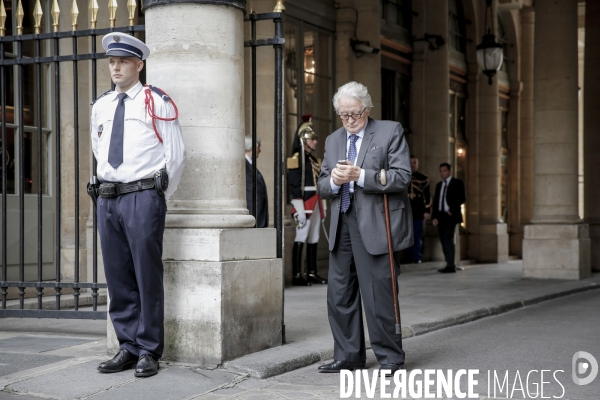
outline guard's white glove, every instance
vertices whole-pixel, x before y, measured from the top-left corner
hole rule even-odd
[[[321,205],[323,212],[323,219],[325,219],[327,215],[327,204],[326,200],[322,199],[321,200]]]
[[[304,201],[301,199],[292,199],[291,202],[294,207],[296,211],[293,216],[296,221],[297,227],[301,228],[306,224],[307,218],[305,211],[304,205]]]

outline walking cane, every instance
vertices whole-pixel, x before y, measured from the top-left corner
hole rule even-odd
[[[391,279],[393,298],[395,318],[395,328],[396,334],[401,334],[401,327],[399,309],[397,294],[397,282],[395,276],[392,241],[388,197],[386,193],[383,194],[384,205],[384,209],[386,226],[389,258]],[[386,174],[383,168],[380,173],[380,182],[384,187],[387,182]]]

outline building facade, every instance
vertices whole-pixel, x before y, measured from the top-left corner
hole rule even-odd
[[[322,157],[325,136],[342,125],[333,113],[330,101],[337,87],[351,80],[359,81],[367,86],[375,104],[371,117],[394,120],[403,124],[412,153],[420,159],[420,170],[429,176],[433,185],[439,181],[438,165],[447,161],[453,166],[453,174],[466,183],[467,200],[463,207],[464,221],[457,236],[458,258],[482,262],[504,262],[511,258],[524,258],[524,276],[580,279],[600,267],[590,253],[598,239],[597,225],[591,192],[595,193],[593,170],[585,156],[583,143],[593,143],[592,149],[597,148],[597,129],[584,107],[586,89],[597,79],[584,64],[594,51],[584,44],[594,35],[584,28],[597,12],[595,6],[575,1],[494,0],[488,8],[485,0],[439,0],[321,1],[286,1],[285,93],[286,105],[286,147],[288,151],[301,114],[313,114]],[[488,29],[502,46],[504,62],[490,84],[477,63],[476,47]],[[266,100],[259,122],[263,151],[271,147],[271,103]],[[435,229],[428,223],[424,251],[426,260],[443,260]],[[266,57],[258,72],[264,80],[259,98],[272,99],[270,61]],[[248,1],[249,8],[258,12],[270,11],[272,1]],[[380,52],[370,53],[359,50],[355,43],[364,43]],[[272,164],[272,154],[264,154],[258,166]],[[322,242],[320,258],[325,269],[327,256],[326,246]],[[289,231],[286,243],[292,244]]]
[[[525,277],[581,279],[600,267],[600,213],[595,206],[598,189],[595,172],[595,152],[600,149],[600,124],[593,108],[600,79],[597,72],[600,10],[597,2],[569,0],[493,0],[488,8],[485,0],[288,0],[285,4],[284,92],[285,104],[285,155],[289,157],[293,136],[303,114],[312,114],[319,140],[317,156],[322,158],[325,138],[341,125],[330,102],[337,87],[353,79],[367,85],[375,105],[370,116],[402,122],[412,153],[420,159],[421,171],[429,175],[433,186],[439,180],[438,167],[441,162],[450,162],[455,176],[465,181],[468,197],[463,209],[464,219],[457,236],[458,258],[485,262],[505,262],[511,257],[523,258]],[[37,190],[40,180],[44,199],[42,209],[43,264],[50,277],[56,260],[60,257],[64,279],[72,279],[72,264],[81,263],[89,276],[91,265],[91,207],[83,189],[93,169],[88,133],[89,99],[110,87],[107,70],[99,63],[97,88],[91,88],[89,65],[73,63],[78,72],[78,96],[73,96],[73,67],[61,68],[61,87],[53,86],[54,67],[49,63],[38,70],[32,65],[23,69],[22,90],[18,86],[17,68],[6,67],[6,143],[1,144],[6,156],[8,265],[18,265],[19,236],[13,233],[18,222],[20,181],[24,192],[24,247],[34,249],[38,239]],[[274,201],[273,52],[271,48],[258,48],[257,125],[263,148],[257,165],[267,181],[271,219]],[[476,48],[488,28],[503,47],[504,63],[489,84],[478,65]],[[246,132],[251,128],[250,50],[244,54],[243,100]],[[424,251],[426,260],[443,260],[435,229],[428,224]],[[7,14],[4,35],[14,35],[18,26],[18,0],[2,0]],[[56,1],[62,11],[57,24],[59,30],[72,30],[72,0]],[[33,33],[35,0],[22,1],[24,34]],[[5,46],[3,57],[36,57],[36,48],[14,44]],[[288,261],[294,232],[286,193],[285,255]],[[247,0],[247,12],[271,12],[275,4],[274,0]],[[52,16],[54,4],[42,1],[42,31],[49,31],[54,24]],[[89,29],[92,10],[80,3],[79,29]],[[27,277],[37,274],[37,253],[26,251]],[[53,102],[59,92],[63,104],[78,102],[78,118],[64,105],[56,114]],[[325,236],[321,234],[320,269],[325,273],[328,255]],[[109,10],[103,6],[97,10],[98,28],[108,27]],[[114,17],[117,27],[129,24],[124,2]],[[271,24],[260,24],[257,33],[259,39],[273,36]],[[56,126],[60,132],[61,159],[57,159]],[[138,9],[133,17],[138,24],[144,24],[144,13]],[[90,42],[79,41],[79,52],[90,52]],[[20,131],[23,135],[22,157],[16,148]],[[42,43],[41,54],[49,55],[51,43]],[[58,192],[54,183],[58,175],[65,183]],[[380,51],[367,53],[356,44],[362,44]],[[36,112],[41,97],[45,113]],[[80,187],[80,198],[74,197],[74,186]],[[285,262],[285,269],[291,277],[291,262]],[[244,25],[246,39],[250,38],[249,24]],[[61,46],[71,46],[70,40],[61,40]],[[39,78],[42,90],[34,89]]]

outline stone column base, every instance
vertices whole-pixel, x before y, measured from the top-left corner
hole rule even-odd
[[[590,259],[590,243],[589,226],[585,224],[565,224],[561,225],[547,224],[525,225],[525,238],[523,242],[523,277],[528,278],[557,279],[564,279],[579,280],[591,276]]]
[[[281,327],[283,288],[282,261],[275,257],[275,229],[243,229],[166,229],[164,242],[165,342],[163,357],[176,361],[215,366],[244,355],[281,345]],[[110,355],[117,351],[118,345],[109,317],[108,346]]]
[[[590,248],[591,250],[590,258],[591,262],[590,261],[592,271],[600,272],[600,223],[590,223],[589,226]]]
[[[504,263],[508,261],[509,251],[509,239],[507,231],[507,224],[503,223],[498,223],[496,224],[480,224],[478,233],[479,241],[479,254],[478,261],[485,262],[500,263]]]

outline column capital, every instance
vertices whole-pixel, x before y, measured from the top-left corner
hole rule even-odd
[[[228,6],[239,9],[246,14],[246,0],[143,0],[143,9],[144,11],[154,6],[163,5],[182,4],[180,3],[198,4],[219,5]]]

